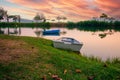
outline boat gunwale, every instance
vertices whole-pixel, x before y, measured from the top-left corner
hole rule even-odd
[[[68,42],[72,44],[79,44],[77,45],[82,44],[83,46],[83,42],[81,42],[73,38],[67,37],[63,37],[56,40],[53,40],[53,42],[59,42],[63,43]],[[71,39],[75,42],[67,41],[65,41],[61,39]],[[75,43],[76,40],[77,43]]]

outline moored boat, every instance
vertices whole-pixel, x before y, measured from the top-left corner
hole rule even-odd
[[[45,30],[43,31],[43,35],[59,35],[60,34],[60,30],[58,29],[54,30]]]
[[[63,37],[59,39],[53,41],[53,46],[56,48],[58,48],[70,50],[80,52],[81,47],[82,49],[83,43],[78,41],[73,38],[65,37]]]

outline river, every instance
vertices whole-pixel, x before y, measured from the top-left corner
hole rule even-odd
[[[58,36],[48,36],[36,35],[35,32],[37,30],[39,31],[44,29],[40,28],[20,28],[20,30],[16,29],[18,31],[20,31],[19,34],[15,34],[18,36],[27,36],[36,37],[40,37],[52,40],[55,40],[61,37],[70,37],[75,39],[81,42],[83,42],[83,48],[82,46],[80,53],[81,51],[82,55],[88,56],[92,56],[97,57],[103,60],[116,58],[120,58],[120,32],[118,31],[113,30],[97,31],[87,31],[74,28],[75,29],[61,28],[53,27],[55,28],[49,28],[52,29],[60,29],[60,30],[62,33]],[[8,34],[8,28],[3,28],[0,30],[3,30],[5,34]],[[11,28],[9,28],[9,32],[11,32],[11,33],[15,31],[15,29]]]

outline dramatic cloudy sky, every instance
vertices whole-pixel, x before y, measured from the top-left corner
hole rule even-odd
[[[65,16],[67,17],[69,21],[74,21],[87,20],[91,18],[92,17],[96,17],[100,15],[101,13],[105,13],[109,15],[109,16],[116,17],[120,17],[120,0],[0,0],[0,6],[7,10],[9,14],[16,14],[21,15],[21,17],[28,19],[33,19],[33,18],[37,12],[42,13],[47,17],[45,18],[49,18],[52,19],[59,15],[60,16]]]

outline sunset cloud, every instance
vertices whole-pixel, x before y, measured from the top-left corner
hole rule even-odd
[[[27,18],[30,19],[27,17],[31,16],[35,15],[35,12],[34,12],[27,10],[15,8],[7,7],[8,6],[3,6],[5,10],[9,11],[8,12],[8,15],[19,15],[23,18]],[[31,17],[31,18],[32,18],[33,17]]]
[[[100,10],[112,16],[116,17],[120,17],[120,0],[95,0],[95,2],[98,6],[99,9],[102,9]]]
[[[9,5],[9,9],[11,12],[16,10],[17,11],[20,13],[23,11],[23,18],[25,14],[26,15],[31,16],[28,18],[32,18],[31,19],[36,15],[33,15],[37,12],[44,13],[46,17],[54,17],[54,18],[59,15],[61,16],[65,16],[68,17],[69,20],[74,21],[87,20],[95,16],[99,16],[100,14],[104,12],[114,17],[119,17],[120,12],[119,8],[120,10],[120,0],[5,0],[9,3],[15,4],[22,7],[26,7],[23,9],[19,9],[21,8],[16,9],[12,9],[12,6],[10,10],[10,6]],[[27,10],[28,7],[31,10]]]

